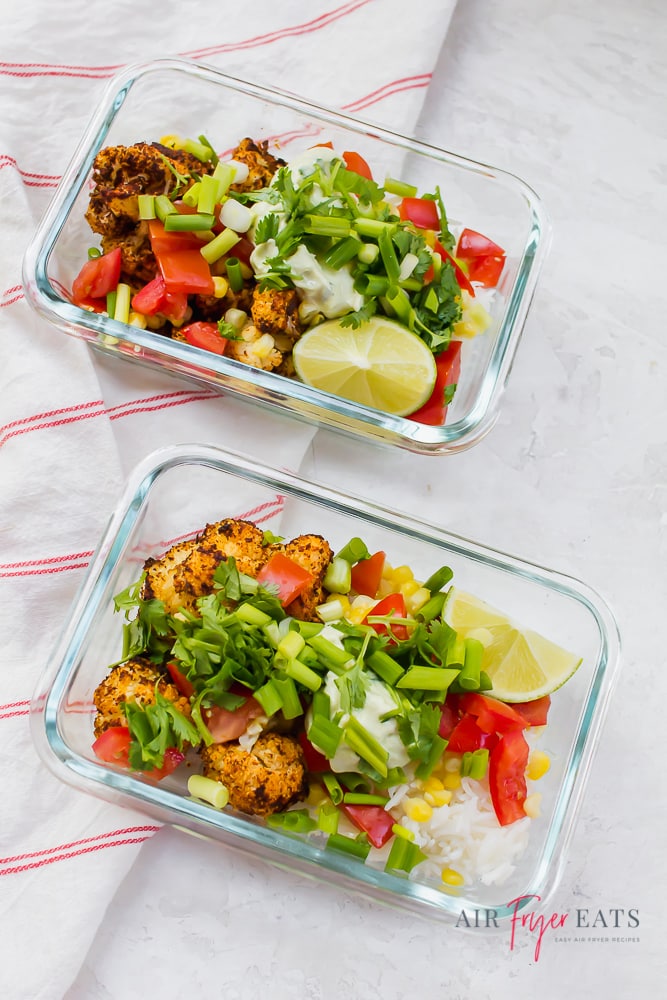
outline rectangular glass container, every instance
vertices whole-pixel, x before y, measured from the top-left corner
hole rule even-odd
[[[155,818],[277,864],[455,923],[463,907],[496,909],[500,926],[518,897],[540,895],[543,907],[556,885],[583,794],[619,656],[619,644],[614,617],[602,598],[578,581],[490,549],[375,505],[261,466],[254,461],[207,446],[175,446],[154,453],[136,469],[98,547],[33,702],[31,723],[36,743],[44,762],[66,783],[110,801],[135,807]],[[192,537],[208,523],[227,517],[244,517],[287,538],[311,531],[325,536],[336,551],[353,536],[361,536],[372,551],[382,547],[393,566],[407,563],[422,580],[443,563],[453,568],[455,585],[472,593],[584,658],[577,672],[553,698],[549,721],[540,745],[551,757],[551,769],[541,781],[542,815],[532,822],[528,847],[512,875],[503,885],[474,884],[455,889],[419,876],[419,867],[405,879],[325,848],[322,835],[306,837],[270,828],[263,820],[227,810],[221,812],[188,798],[183,768],[158,784],[102,763],[93,755],[93,692],[122,651],[122,616],[113,611],[113,596],[139,578],[145,559],[162,555],[176,540]]]
[[[516,176],[276,91],[271,91],[186,60],[167,59],[128,68],[111,82],[95,112],[26,253],[22,275],[26,296],[37,312],[66,333],[82,338],[100,352],[197,380],[321,426],[422,454],[448,454],[477,443],[494,424],[547,247],[549,228],[543,208],[536,194]],[[450,222],[483,232],[506,250],[506,264],[491,306],[491,325],[485,334],[463,341],[462,374],[445,426],[432,426],[356,404],[291,379],[215,355],[151,331],[127,326],[105,316],[85,311],[72,304],[67,293],[87,257],[87,248],[98,241],[85,220],[94,158],[104,146],[156,140],[171,133],[185,136],[205,134],[217,147],[228,142],[230,152],[243,136],[269,141],[286,159],[320,141],[332,141],[336,150],[356,149],[368,160],[378,178],[389,176],[408,180],[424,193],[440,187]]]

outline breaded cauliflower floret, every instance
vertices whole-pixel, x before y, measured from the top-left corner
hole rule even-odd
[[[333,557],[333,552],[329,544],[322,536],[313,534],[304,534],[279,547],[283,553],[312,575],[313,579],[296,599],[285,607],[286,612],[295,618],[312,621],[319,621],[315,608],[326,601],[327,593],[323,587],[323,580],[327,569]]]
[[[243,138],[232,154],[233,161],[245,163],[249,171],[248,177],[245,181],[232,185],[231,189],[239,192],[255,190],[268,186],[279,167],[285,165],[284,161],[268,152],[268,142],[264,141],[256,142],[249,138]]]
[[[96,738],[111,726],[127,726],[127,721],[121,707],[124,702],[135,702],[143,705],[155,703],[156,688],[165,698],[174,703],[181,712],[189,718],[191,714],[189,700],[180,694],[178,690],[152,661],[137,658],[115,666],[96,689],[93,698],[97,713],[94,722],[94,730]]]
[[[270,732],[259,736],[249,752],[237,744],[214,744],[201,750],[205,776],[221,782],[228,788],[230,805],[243,812],[263,816],[282,811],[295,802],[305,798],[308,793],[307,771],[303,752],[297,740],[287,735]]]
[[[276,369],[282,363],[283,355],[276,348],[274,339],[270,334],[262,333],[251,323],[247,323],[243,328],[239,340],[229,340],[225,352],[228,357],[253,367],[269,371]]]
[[[188,558],[196,547],[198,541],[194,539],[181,542],[173,546],[159,559],[149,558],[144,565],[145,577],[140,596],[145,600],[155,599],[163,601],[167,612],[173,614],[180,608],[181,600],[175,586],[175,575],[177,567]]]
[[[259,332],[268,334],[274,338],[283,338],[286,342],[286,346],[291,346],[301,335],[303,331],[298,312],[300,301],[297,291],[293,289],[269,289],[261,290],[257,287],[254,291],[251,312],[253,324]]]

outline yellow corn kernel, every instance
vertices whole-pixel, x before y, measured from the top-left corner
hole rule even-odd
[[[229,284],[226,278],[219,276],[213,276],[214,293],[214,297],[219,298],[223,298],[227,293],[229,289]]]
[[[431,595],[427,589],[423,587],[419,587],[411,596],[406,596],[406,611],[411,614],[414,614],[430,599]]]
[[[442,882],[447,885],[454,886],[460,886],[464,884],[465,880],[461,874],[455,870],[449,867],[445,867],[442,871],[441,876]]]
[[[526,771],[526,776],[531,780],[538,780],[544,776],[550,768],[551,764],[550,758],[544,751],[538,750],[533,750],[530,755]]]
[[[467,292],[462,291],[462,319],[453,325],[453,336],[473,337],[486,331],[491,323],[491,316],[482,304],[474,300]]]
[[[449,771],[444,774],[443,782],[445,789],[452,791],[457,790],[461,784],[461,777],[459,771]]]
[[[412,798],[408,798],[403,801],[403,808],[405,813],[408,818],[416,822],[422,823],[430,820],[433,811],[431,806],[422,797],[416,797]]]
[[[425,792],[424,797],[428,804],[435,808],[449,805],[453,796],[453,791],[444,788],[440,790],[431,792]]]
[[[424,792],[433,792],[442,790],[444,786],[441,780],[437,776],[431,775],[423,782],[422,788]]]
[[[350,604],[349,611],[346,616],[351,623],[356,624],[361,623],[371,609],[377,602],[370,598],[364,595],[357,595]]]
[[[252,344],[253,352],[258,358],[262,359],[267,357],[273,351],[275,346],[273,338],[270,334],[263,334]]]
[[[416,580],[412,579],[400,585],[400,591],[406,600],[414,595],[418,591],[420,590],[420,584]]]
[[[183,144],[183,140],[176,134],[168,134],[161,137],[159,141],[161,145],[174,149],[182,148]]]
[[[128,319],[128,324],[134,327],[141,329],[146,329],[147,324],[146,317],[140,313],[134,311],[130,311]]]
[[[414,579],[414,575],[412,569],[406,565],[401,565],[393,570],[392,576],[395,583],[400,586],[402,584]]]
[[[525,799],[523,806],[525,814],[534,820],[539,817],[541,813],[541,801],[542,797],[541,793],[533,793]]]

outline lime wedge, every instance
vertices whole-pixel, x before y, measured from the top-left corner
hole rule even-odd
[[[431,396],[436,380],[436,365],[432,352],[418,336],[398,323],[375,315],[356,329],[342,326],[340,320],[329,320],[306,332],[296,343],[293,350],[293,360],[297,376],[310,386],[397,416],[405,416],[419,409]]]
[[[445,619],[461,636],[478,638],[484,646],[481,668],[487,673],[493,684],[491,695],[507,702],[521,702],[534,700],[557,690],[573,675],[582,662],[581,658],[534,631],[522,628],[510,620],[508,616],[468,593],[452,588],[445,607]]]

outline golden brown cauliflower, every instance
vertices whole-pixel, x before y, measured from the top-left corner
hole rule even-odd
[[[248,166],[249,172],[248,177],[245,181],[232,185],[231,190],[243,192],[259,189],[268,186],[279,167],[284,165],[285,161],[272,155],[268,150],[268,141],[262,141],[256,142],[249,138],[243,138],[232,154],[233,160],[244,163]]]
[[[127,726],[127,721],[121,707],[124,702],[135,702],[142,705],[154,703],[156,687],[160,694],[173,703],[187,717],[191,716],[189,699],[185,698],[158,667],[149,660],[137,658],[115,666],[96,689],[93,698],[97,713],[94,722],[94,730],[96,738],[111,726]]]
[[[303,752],[297,740],[290,736],[268,731],[258,737],[250,751],[246,751],[238,744],[214,744],[201,750],[205,776],[221,782],[228,788],[230,804],[240,811],[255,815],[264,816],[284,810],[290,805],[306,797],[308,793],[307,771]]]
[[[294,342],[298,339],[303,331],[298,312],[300,301],[297,291],[293,289],[269,289],[261,290],[255,287],[251,312],[253,324],[259,332],[268,334],[275,338],[282,338],[286,342],[280,349],[289,349]]]
[[[283,360],[283,355],[276,347],[275,340],[270,334],[261,332],[251,323],[247,323],[241,331],[240,339],[229,341],[225,352],[227,356],[247,365],[263,370],[271,371],[279,367]]]

